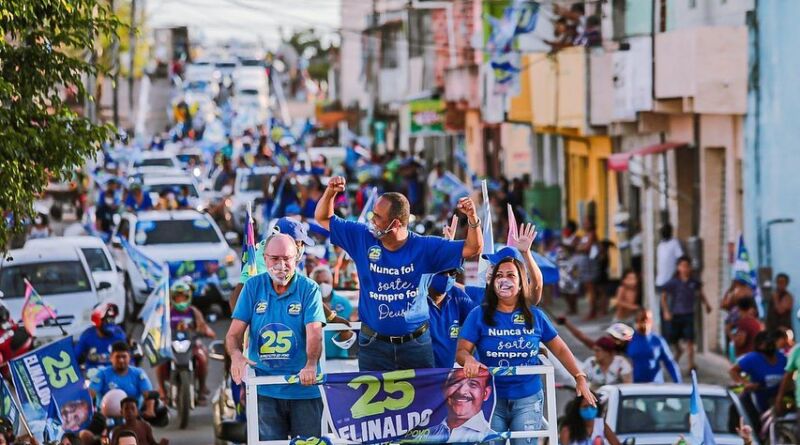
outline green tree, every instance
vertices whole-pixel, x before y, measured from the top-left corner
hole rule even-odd
[[[308,65],[307,69],[310,77],[314,80],[319,81],[326,81],[331,64],[330,55],[334,53],[335,47],[331,45],[323,45],[322,39],[313,28],[296,31],[284,42],[294,48],[298,55],[308,61]]]
[[[0,4],[0,82],[0,208],[0,249],[6,250],[11,234],[22,231],[22,221],[32,215],[34,199],[44,190],[50,180],[67,180],[86,158],[94,157],[102,142],[108,139],[114,130],[110,125],[97,125],[82,117],[66,106],[64,92],[71,88],[81,96],[85,95],[84,82],[85,76],[98,74],[86,55],[94,48],[95,36],[116,33],[121,24],[104,2],[93,0],[3,0]]]

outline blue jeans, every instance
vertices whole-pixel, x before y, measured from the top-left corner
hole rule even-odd
[[[358,356],[359,370],[364,371],[388,371],[404,369],[434,368],[434,357],[431,337],[429,329],[418,337],[402,344],[394,344],[360,333],[358,338],[359,346]]]
[[[307,399],[278,399],[266,396],[258,395],[259,440],[283,440],[300,436],[310,436],[321,437],[321,421],[323,413],[323,404],[321,398]]]
[[[495,409],[491,422],[491,428],[496,432],[517,431],[535,431],[543,429],[543,410],[544,400],[543,391],[540,391],[530,396],[514,400],[497,398]],[[537,438],[528,438],[526,439],[512,439],[510,444],[515,445],[533,444],[537,443]],[[491,442],[496,444],[501,442]]]

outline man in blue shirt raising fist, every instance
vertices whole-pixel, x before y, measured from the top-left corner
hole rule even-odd
[[[464,258],[470,258],[480,253],[483,245],[481,226],[474,203],[470,198],[461,198],[456,209],[467,217],[469,227],[466,241],[451,241],[439,237],[421,236],[409,231],[410,205],[406,197],[398,193],[385,193],[375,202],[369,224],[346,221],[334,215],[334,202],[337,194],[345,190],[345,178],[332,177],[316,208],[315,218],[319,225],[330,231],[332,243],[343,248],[356,263],[360,284],[358,312],[363,325],[359,335],[359,369],[374,371],[429,368],[435,366],[429,322],[425,314],[413,314],[408,311],[413,306],[422,275],[458,268]]]

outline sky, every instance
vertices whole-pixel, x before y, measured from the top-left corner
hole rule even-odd
[[[267,48],[275,48],[280,41],[279,26],[287,36],[291,30],[312,27],[322,34],[333,34],[340,25],[340,0],[138,0],[146,1],[147,21],[148,27],[153,28],[170,25],[188,25],[203,33],[205,38],[211,41],[223,41],[233,39],[248,41],[262,41]]]

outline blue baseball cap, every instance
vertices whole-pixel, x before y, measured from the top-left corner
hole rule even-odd
[[[288,215],[300,215],[301,213],[301,209],[297,204],[293,203],[287,206],[285,210],[285,214]]]
[[[490,262],[492,266],[496,265],[501,261],[507,258],[512,258],[524,264],[524,259],[520,251],[516,247],[507,246],[497,251],[493,254],[484,254],[480,257]]]
[[[286,217],[284,217],[279,219],[273,228],[273,233],[282,233],[291,236],[296,241],[300,241],[309,246],[313,246],[316,244],[314,240],[309,237],[306,226],[302,222]]]

